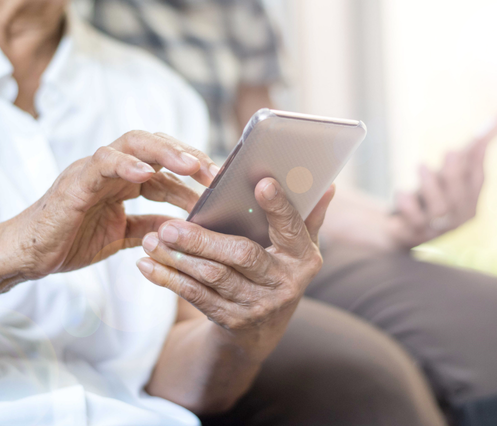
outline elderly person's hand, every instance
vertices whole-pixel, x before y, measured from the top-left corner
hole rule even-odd
[[[139,260],[138,265],[143,274],[154,283],[168,288],[193,305],[215,323],[219,334],[243,347],[255,361],[259,361],[269,354],[283,333],[287,324],[307,286],[323,265],[318,245],[318,233],[324,219],[327,208],[334,194],[334,187],[330,188],[305,222],[287,200],[283,188],[273,179],[268,178],[261,181],[256,188],[256,198],[261,208],[265,210],[269,224],[270,236],[273,245],[266,250],[259,245],[245,238],[215,233],[192,223],[180,221],[170,221],[162,225],[158,233],[152,233],[146,236],[143,246],[150,258]]]
[[[0,237],[9,249],[0,252],[0,289],[4,290],[19,282],[41,278],[53,273],[75,270],[107,257],[122,249],[141,244],[141,239],[149,232],[157,229],[169,217],[157,216],[126,216],[123,201],[143,196],[151,200],[168,202],[186,210],[192,209],[198,199],[198,195],[172,174],[157,172],[163,167],[180,175],[189,175],[204,185],[209,185],[218,169],[206,155],[164,134],[153,134],[133,130],[106,147],[102,147],[92,156],[73,163],[59,177],[47,193],[37,202],[12,220],[1,224]]]

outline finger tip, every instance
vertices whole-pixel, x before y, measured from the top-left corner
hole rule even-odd
[[[210,176],[212,179],[213,180],[216,178],[219,173],[221,169],[214,163],[212,163],[208,168],[208,172]]]
[[[177,222],[176,221],[175,219],[171,219],[161,224],[158,230],[159,235],[160,233],[163,229],[169,225],[173,225]]]
[[[202,169],[200,162],[197,159],[197,163],[192,163],[194,162],[187,164],[185,163],[177,164],[175,168],[173,168],[168,169],[172,172],[177,174],[177,175],[186,177],[187,176],[192,176],[199,173]]]
[[[155,173],[149,173],[134,171],[132,171],[128,173],[122,178],[124,179],[131,183],[140,185],[145,183],[149,181],[154,177]]]
[[[159,238],[161,241],[167,244],[175,244],[179,243],[179,239],[181,235],[185,235],[192,231],[192,226],[198,226],[193,223],[178,219],[174,219],[162,224],[158,232]]]
[[[142,243],[149,237],[157,233],[151,232],[150,232],[146,234],[142,237]]]
[[[263,178],[263,179],[259,181],[256,187],[256,190],[259,189],[262,191],[265,188],[271,183],[276,185],[277,183],[277,181],[275,179],[267,177],[268,178]]]
[[[328,188],[321,199],[319,203],[323,203],[324,202],[328,205],[332,202],[336,193],[336,188],[335,183]]]
[[[138,268],[144,275],[148,275],[152,273],[154,269],[154,265],[151,259],[147,257],[143,257],[145,258],[140,258],[136,263],[136,264]]]
[[[192,177],[199,174],[202,174],[202,169],[199,164],[199,167],[195,167],[189,168],[182,173],[177,173],[183,176],[187,176]],[[207,181],[211,179],[210,175],[206,173],[204,174],[208,177],[205,180]],[[210,184],[211,180],[209,183]]]
[[[262,178],[257,184],[255,188],[256,197],[258,195],[262,195],[263,190],[270,184],[275,184],[276,182],[274,179],[270,178]]]
[[[152,242],[157,241],[157,243],[159,239],[159,235],[158,232],[148,232],[142,239],[142,246],[144,250],[148,252],[152,252],[156,247],[156,244],[152,246]]]
[[[275,179],[271,178],[265,178],[260,181],[256,187],[255,191],[255,195],[256,199],[261,206],[273,202],[277,198],[278,194],[283,193],[281,186]]]

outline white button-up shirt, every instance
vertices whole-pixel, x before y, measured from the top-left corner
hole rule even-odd
[[[0,297],[0,425],[64,425],[140,426],[157,425],[198,425],[198,419],[188,411],[170,402],[147,395],[143,390],[149,379],[169,330],[175,320],[177,299],[174,294],[147,281],[135,266],[136,259],[144,255],[141,248],[124,251],[99,264],[75,272],[50,276],[39,281],[22,283]],[[109,144],[129,130],[140,129],[152,132],[163,131],[204,151],[208,133],[208,118],[202,101],[177,75],[147,54],[105,38],[87,25],[72,19],[69,29],[44,75],[34,102],[40,117],[36,119],[13,105],[17,95],[17,85],[12,77],[13,67],[0,50],[0,222],[18,214],[42,196],[61,172],[75,160],[91,155],[101,146]],[[127,213],[181,215],[176,208],[140,199],[127,202]]]

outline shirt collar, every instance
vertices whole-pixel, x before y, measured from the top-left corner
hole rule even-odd
[[[13,66],[0,48],[0,98],[6,99],[10,102],[14,102],[17,96],[17,85],[12,77],[13,71]]]
[[[37,109],[40,114],[65,100],[72,100],[76,95],[76,87],[80,87],[82,79],[81,72],[88,73],[89,71],[88,63],[92,63],[99,51],[99,38],[95,36],[98,34],[89,24],[79,17],[73,6],[69,8],[66,14],[66,26],[65,33],[52,60],[43,74],[38,92],[35,100]]]
[[[0,79],[11,76],[13,72],[13,67],[12,65],[1,49],[0,50]]]
[[[72,30],[73,25],[71,15],[67,13],[66,24],[66,28],[63,36],[52,59],[41,77],[40,88],[44,85],[54,85],[56,88],[64,70],[64,68],[73,49],[74,44]]]

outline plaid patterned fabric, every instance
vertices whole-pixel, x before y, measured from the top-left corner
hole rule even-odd
[[[100,30],[122,41],[145,48],[166,62],[189,81],[204,98],[211,114],[211,156],[225,156],[236,142],[239,136],[234,111],[234,103],[237,90],[240,84],[251,85],[268,85],[283,79],[278,56],[278,43],[277,38],[260,0],[79,0],[79,5],[86,9],[87,18]]]

